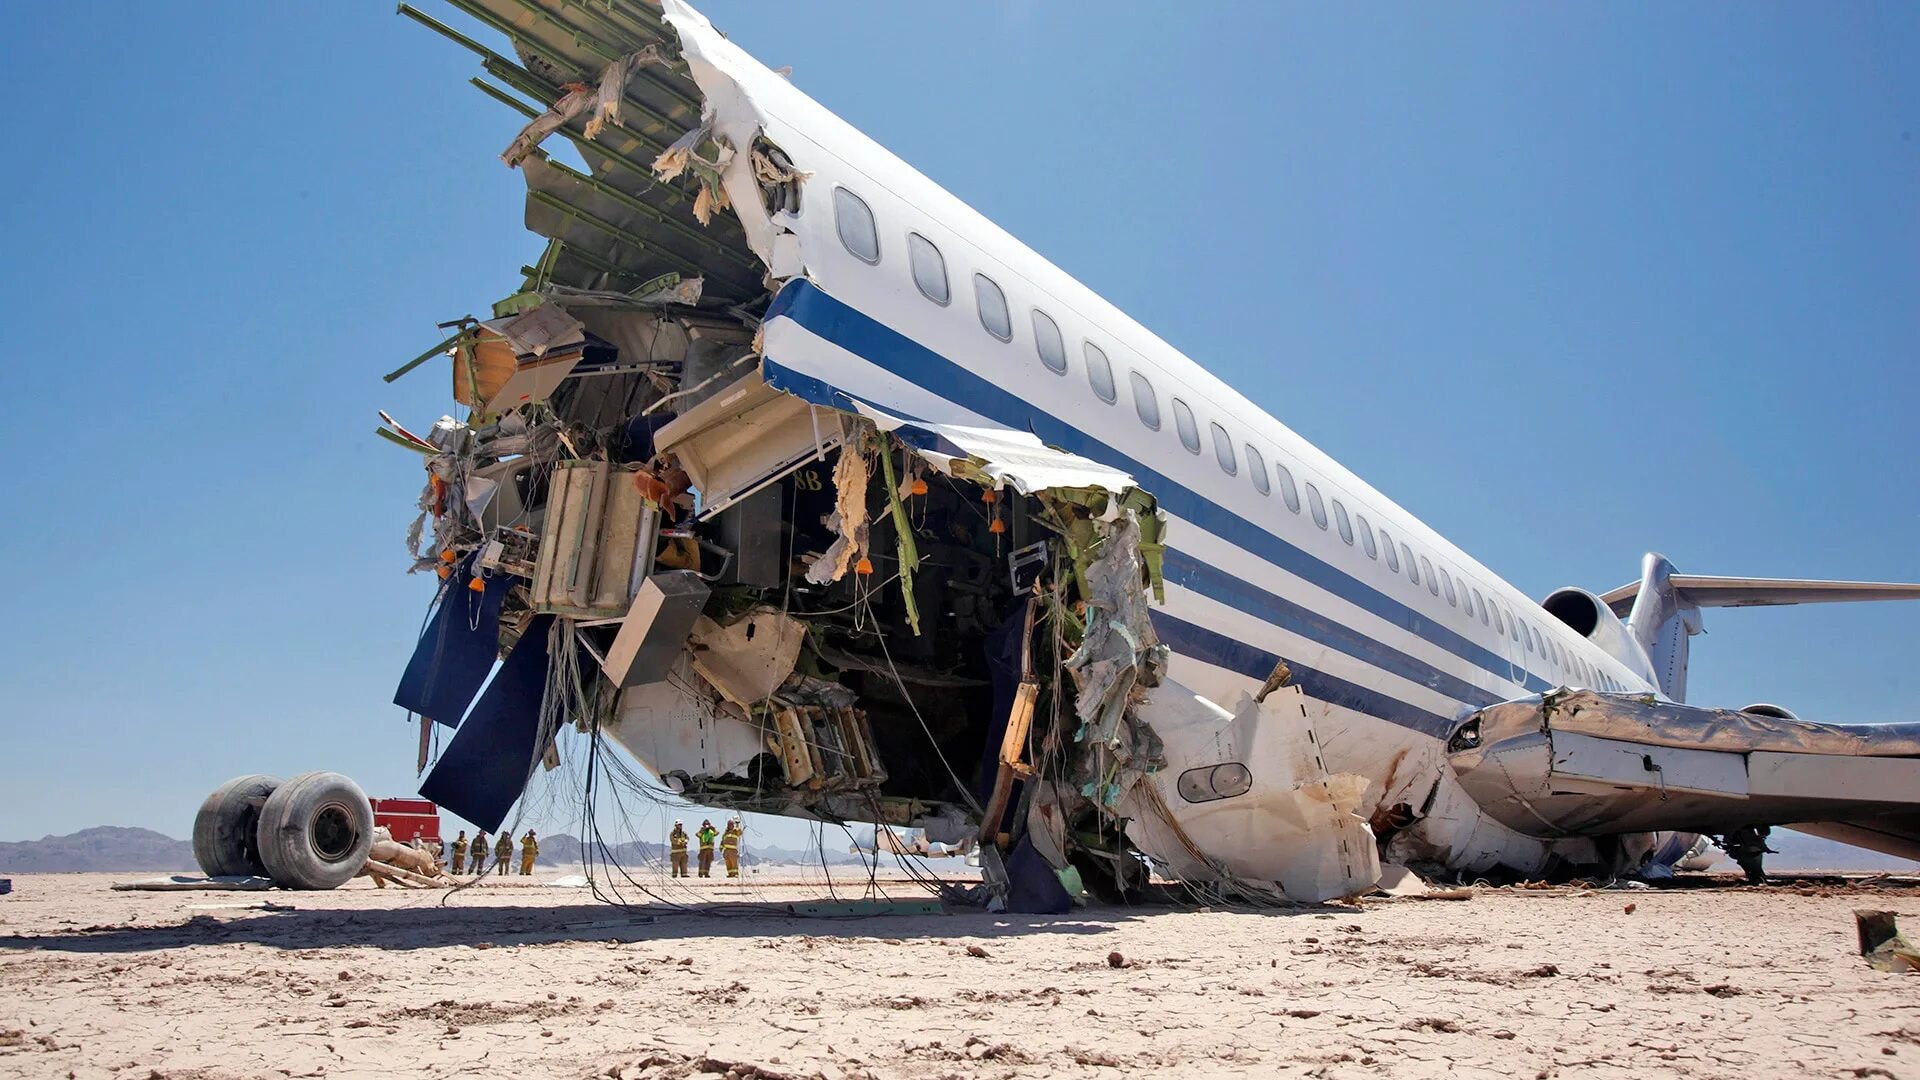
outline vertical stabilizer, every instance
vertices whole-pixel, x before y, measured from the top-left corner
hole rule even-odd
[[[1655,552],[1645,555],[1641,581],[1606,592],[1599,599],[1618,615],[1625,609],[1629,631],[1651,658],[1661,692],[1674,701],[1685,701],[1689,637],[1702,632],[1700,609],[1707,607],[1741,607],[1920,599],[1920,584],[1882,582],[1699,576],[1677,574],[1668,559]]]
[[[1674,585],[1674,565],[1662,554],[1650,552],[1644,556],[1642,577],[1627,617],[1627,628],[1651,659],[1660,693],[1675,701],[1684,701],[1686,697],[1690,637],[1703,630],[1699,607]]]

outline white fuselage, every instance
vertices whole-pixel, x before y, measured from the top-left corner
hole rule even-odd
[[[1045,442],[1131,473],[1168,514],[1165,602],[1154,609],[1155,626],[1174,653],[1172,676],[1226,706],[1259,683],[1284,659],[1305,691],[1333,708],[1321,735],[1330,768],[1369,778],[1367,809],[1405,804],[1426,817],[1408,833],[1426,856],[1463,870],[1541,866],[1553,851],[1577,856],[1582,840],[1547,842],[1524,837],[1486,818],[1453,780],[1442,751],[1446,734],[1468,711],[1558,685],[1651,692],[1650,676],[1605,653],[1235,390],[718,35],[695,13],[669,0],[667,8],[720,129],[744,147],[758,128],[808,173],[801,212],[768,218],[749,183],[730,175],[729,192],[755,249],[780,272],[796,240],[801,264],[768,313],[764,351],[770,379],[845,408],[848,387],[868,405],[910,419],[1031,430]],[[859,258],[842,238],[836,188],[856,195],[872,215],[879,258]],[[944,304],[915,284],[909,233],[937,248],[947,284]],[[985,326],[976,274],[990,280],[1005,298],[1012,336],[1006,341]],[[1065,362],[1044,360],[1038,311],[1058,330]],[[1096,348],[1111,367],[1111,381],[1098,380]]]

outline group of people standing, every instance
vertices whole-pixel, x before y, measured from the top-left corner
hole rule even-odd
[[[728,821],[723,831],[716,831],[710,820],[703,820],[697,832],[689,835],[682,821],[676,820],[669,836],[672,874],[676,878],[689,877],[689,841],[698,841],[698,877],[709,878],[717,847],[729,878],[740,877],[740,849],[744,824],[737,818]],[[451,843],[450,875],[470,874],[477,876],[486,873],[489,836],[483,832],[477,833],[470,842],[464,829]],[[515,843],[510,833],[502,833],[493,845],[494,869],[499,876],[508,874]],[[521,855],[519,875],[530,876],[539,850],[535,831],[529,830],[520,841]]]
[[[481,831],[470,842],[462,829],[451,845],[451,860],[448,873],[456,876],[468,873],[468,856],[471,851],[471,873],[477,876],[484,873],[487,867],[488,835]],[[492,848],[495,859],[494,866],[496,875],[507,875],[514,848],[514,841],[510,833],[502,833]],[[520,876],[530,876],[539,851],[536,833],[530,829],[520,841],[521,857],[519,872]]]
[[[739,819],[731,819],[723,832],[715,832],[710,820],[703,820],[698,831],[690,838],[682,821],[676,820],[669,836],[670,859],[673,877],[680,878],[691,876],[688,871],[689,840],[698,841],[698,877],[710,878],[716,840],[729,878],[738,878],[740,865],[740,840],[745,828]]]

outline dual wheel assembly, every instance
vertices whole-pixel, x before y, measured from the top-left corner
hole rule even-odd
[[[209,795],[196,816],[193,835],[194,854],[201,869],[209,877],[245,876],[266,877],[284,889],[325,890],[338,887],[357,875],[365,864],[373,842],[374,821],[371,803],[360,787],[348,777],[334,772],[309,772],[286,780],[264,775],[242,776],[229,781]]]

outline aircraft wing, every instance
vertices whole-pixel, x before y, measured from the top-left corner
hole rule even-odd
[[[1920,858],[1920,723],[1842,726],[1661,701],[1652,696],[1563,689],[1486,707],[1455,728],[1446,750],[1459,782],[1488,814],[1518,831],[1544,839],[1666,830],[1718,834],[1749,825],[1784,825],[1903,857]]]

